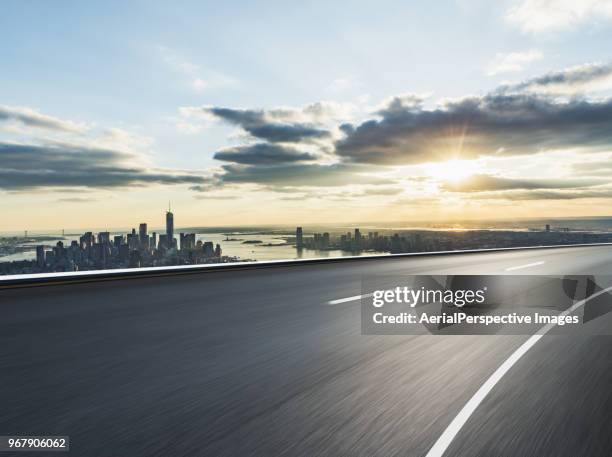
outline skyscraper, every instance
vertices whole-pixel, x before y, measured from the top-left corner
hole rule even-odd
[[[325,249],[329,248],[330,242],[330,235],[328,232],[324,232],[322,238],[322,247]]]
[[[143,221],[138,227],[138,238],[139,244],[141,249],[148,249],[149,247],[149,236],[147,233],[147,224]]]
[[[123,244],[123,236],[121,235],[118,235],[114,236],[114,245],[117,249],[118,248]]]
[[[44,245],[38,245],[36,248],[36,255],[37,263],[39,267],[43,267],[45,264],[45,256]]]
[[[303,247],[303,232],[302,227],[297,227],[296,230],[296,246],[298,249],[302,249]]]
[[[169,243],[166,234],[160,234],[159,236],[158,249],[163,250],[167,249],[169,247]]]
[[[98,237],[98,243],[103,244],[109,244],[110,242],[110,233],[108,232],[99,232]]]
[[[168,248],[172,247],[174,243],[174,226],[173,213],[171,212],[171,208],[169,205],[169,209],[166,213],[166,231]]]

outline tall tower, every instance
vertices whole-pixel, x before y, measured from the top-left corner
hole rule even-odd
[[[303,232],[302,227],[297,227],[296,230],[296,245],[297,249],[302,249],[303,247]]]
[[[173,247],[174,243],[174,223],[173,214],[171,211],[171,207],[169,202],[169,208],[167,212],[166,213],[166,231],[168,247],[170,248]]]

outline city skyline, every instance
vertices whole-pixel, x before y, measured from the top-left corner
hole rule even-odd
[[[0,238],[0,275],[101,270],[182,265],[212,264],[238,262],[258,262],[259,258],[248,258],[235,255],[224,255],[220,244],[203,238],[201,234],[182,231],[175,237],[174,215],[169,206],[165,214],[165,229],[159,233],[155,231],[149,232],[148,222],[138,223],[138,231],[134,226],[128,234],[106,231],[87,231],[75,239],[69,240],[62,232],[62,239],[50,244],[30,244],[34,242],[48,241],[53,238],[48,236],[28,238],[27,231],[24,237]],[[294,236],[281,235],[282,243],[265,243],[260,239],[246,239],[224,234],[224,242],[261,246],[265,249],[281,246],[289,248],[292,252],[271,259],[276,260],[303,258],[327,258],[330,254],[358,256],[384,253],[397,254],[428,252],[445,252],[461,250],[570,245],[612,242],[612,233],[608,230],[602,231],[557,227],[547,223],[543,226],[526,230],[514,230],[507,228],[499,230],[489,230],[485,229],[461,231],[406,229],[396,231],[388,229],[362,231],[358,226],[348,231],[338,227],[332,232],[305,231],[302,226],[295,227]],[[26,255],[22,259],[2,261],[2,257],[32,250],[34,257]],[[256,253],[252,249],[249,255]]]
[[[480,0],[448,0],[433,6],[424,2],[385,1],[374,6],[366,2],[287,4],[272,1],[264,7],[241,3],[222,5],[188,1],[180,11],[162,2],[111,3],[108,8],[78,3],[5,2],[0,23],[7,37],[0,46],[4,61],[0,82],[0,197],[3,203],[0,232],[98,227],[123,227],[126,220],[156,220],[160,202],[169,200],[181,215],[180,226],[299,225],[364,222],[486,220],[505,218],[605,216],[612,214],[612,60],[606,44],[612,41],[612,1],[504,0],[493,5]]]
[[[196,234],[180,232],[178,240],[175,236],[174,217],[170,204],[165,214],[165,231],[158,233],[154,231],[149,234],[147,222],[138,223],[138,230],[134,227],[126,235],[102,231],[96,234],[93,230],[85,232],[77,239],[71,240],[69,245],[62,240],[57,241],[54,245],[37,244],[34,250],[36,258],[10,261],[2,261],[2,255],[0,251],[0,274],[41,273],[115,269],[120,268],[131,268],[235,262],[239,259],[234,256],[223,256],[221,246],[210,241],[197,240]],[[26,249],[26,246],[20,244],[17,237],[8,243],[8,249]],[[28,242],[27,231],[23,241]]]

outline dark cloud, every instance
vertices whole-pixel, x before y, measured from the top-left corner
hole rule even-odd
[[[241,164],[255,165],[287,163],[316,160],[315,156],[309,153],[303,152],[291,147],[267,143],[257,143],[255,144],[238,146],[222,150],[214,154],[215,159],[227,162],[231,162]]]
[[[148,169],[136,164],[136,157],[128,153],[114,150],[61,144],[49,145],[32,145],[0,143],[0,189],[9,190],[68,187],[101,188],[136,186],[143,186],[149,184],[205,184],[208,178],[184,172],[162,169]]]
[[[362,167],[339,164],[332,165],[312,164],[284,164],[280,165],[262,167],[254,166],[226,165],[222,167],[225,173],[217,176],[221,183],[254,183],[272,186],[306,186],[321,187],[340,186],[354,184],[390,184],[389,180],[385,180],[361,174],[368,171]]]
[[[73,122],[60,119],[39,113],[29,108],[17,107],[0,106],[0,121],[17,121],[29,127],[31,127],[75,133],[84,130],[84,127]]]
[[[190,186],[189,189],[195,192],[208,192],[217,189],[219,184],[217,180],[215,179],[210,179],[205,184],[199,185]]]
[[[470,178],[457,182],[447,182],[442,186],[444,190],[452,192],[476,192],[495,191],[518,190],[553,189],[573,189],[587,187],[592,187],[608,183],[607,182],[581,179],[522,179],[508,178],[485,175],[475,175]]]
[[[347,161],[375,164],[412,164],[460,158],[471,158],[484,155],[513,155],[528,154],[546,150],[579,147],[594,150],[612,150],[612,100],[597,101],[573,100],[563,102],[532,94],[501,94],[497,93],[479,97],[471,97],[449,102],[437,109],[427,110],[418,105],[390,105],[379,112],[381,119],[367,121],[357,126],[342,125],[346,137],[336,143],[336,153]]]
[[[512,85],[504,85],[499,88],[499,92],[517,91],[521,92],[526,91],[542,92],[571,93],[582,90],[589,89],[591,85],[612,77],[612,64],[608,63],[594,63],[576,66],[559,71],[553,72]]]
[[[304,141],[326,138],[331,135],[327,130],[321,129],[309,124],[293,122],[279,122],[275,120],[269,119],[264,111],[250,110],[244,110],[216,107],[204,107],[203,111],[229,123],[239,126],[254,137],[273,143],[282,142],[294,143]]]

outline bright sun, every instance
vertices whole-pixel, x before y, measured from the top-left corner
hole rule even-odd
[[[452,160],[446,162],[429,164],[425,166],[425,170],[428,175],[441,181],[448,181],[455,182],[460,181],[469,177],[477,172],[479,167],[477,163],[473,161]]]

